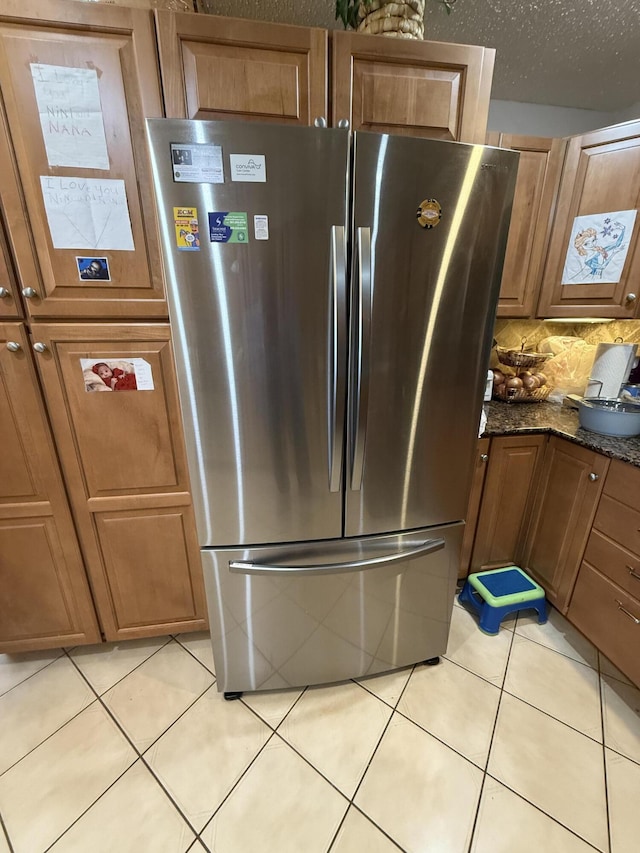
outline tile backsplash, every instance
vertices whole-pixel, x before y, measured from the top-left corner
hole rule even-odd
[[[510,348],[520,348],[522,339],[526,338],[526,347],[536,347],[541,340],[547,337],[556,335],[580,337],[590,344],[597,344],[603,342],[612,342],[621,337],[626,342],[640,343],[640,320],[621,320],[598,324],[578,324],[556,323],[552,321],[508,319],[497,319],[494,328],[494,336],[499,345]]]

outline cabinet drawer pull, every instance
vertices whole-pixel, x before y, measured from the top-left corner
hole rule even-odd
[[[599,475],[593,472],[591,472],[588,476],[589,480],[593,482],[597,481],[599,479]]]
[[[633,621],[636,625],[640,625],[640,619],[635,616],[623,606],[621,602],[616,599],[615,600],[619,610],[621,611]]]
[[[632,566],[628,565],[625,566],[628,570],[631,577],[636,578],[634,579],[640,580],[640,574],[637,573]]]

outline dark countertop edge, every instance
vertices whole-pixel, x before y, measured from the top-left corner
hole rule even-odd
[[[640,467],[640,437],[629,438],[606,436],[590,432],[579,426],[577,412],[567,408],[558,403],[509,404],[498,401],[484,402],[485,410],[487,414],[487,425],[481,437],[497,437],[503,435],[549,434],[559,437],[608,457]],[[532,410],[532,416],[541,422],[529,424],[520,422],[527,419],[524,407]],[[561,425],[553,422],[559,419],[570,422]],[[516,419],[521,423],[509,422]]]

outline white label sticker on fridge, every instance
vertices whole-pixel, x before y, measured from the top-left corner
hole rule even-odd
[[[230,154],[231,176],[233,182],[266,182],[266,161],[264,155],[256,155]]]
[[[171,143],[171,153],[174,181],[179,182],[216,183],[224,183],[224,175],[222,155],[222,146],[201,143],[195,144]]]
[[[126,359],[117,358],[97,359],[80,359],[86,392],[115,391],[137,391],[154,390],[154,386],[151,365],[144,359],[135,357]]]
[[[134,246],[124,180],[76,177],[40,176],[41,188],[53,246],[57,249],[107,250],[119,250],[134,251]]]
[[[255,240],[269,240],[269,232],[268,215],[254,215],[254,222]]]
[[[97,74],[96,69],[59,66],[36,63],[30,64],[41,127],[49,166],[109,170],[109,160],[106,143]]]

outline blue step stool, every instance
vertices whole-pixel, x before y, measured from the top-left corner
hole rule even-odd
[[[470,605],[480,616],[479,627],[486,633],[496,635],[499,631],[501,622],[504,617],[514,612],[531,608],[537,611],[539,624],[544,624],[547,620],[547,609],[544,590],[520,568],[512,565],[502,568],[485,571],[469,575],[457,599],[462,603]]]

